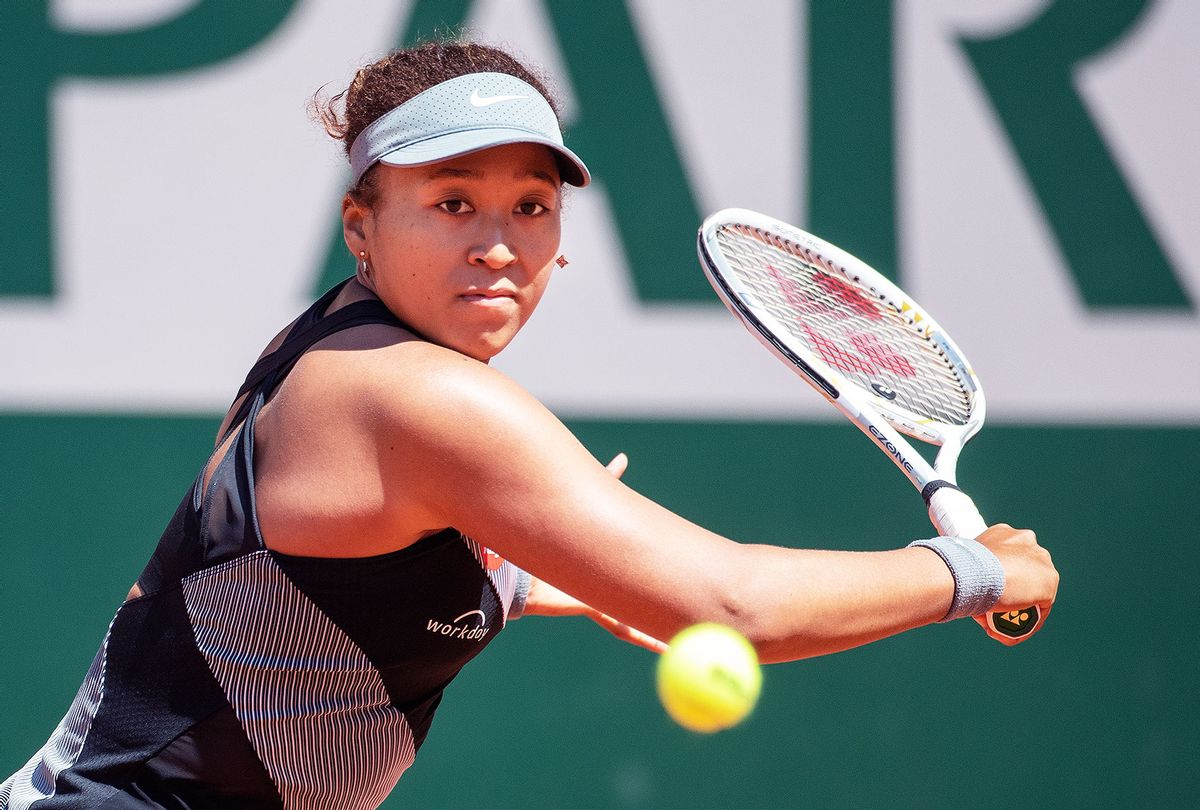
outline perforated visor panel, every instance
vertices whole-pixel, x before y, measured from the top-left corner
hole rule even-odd
[[[769,313],[811,357],[841,373],[846,379],[881,400],[881,406],[902,409],[919,418],[954,425],[964,425],[970,418],[973,400],[968,384],[943,346],[925,328],[912,310],[902,311],[900,303],[894,303],[824,257],[786,239],[743,225],[724,225],[716,231],[716,243],[732,271],[751,299],[744,303]]]

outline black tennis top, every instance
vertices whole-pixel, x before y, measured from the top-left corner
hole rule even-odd
[[[144,594],[121,605],[71,707],[42,749],[0,787],[0,808],[153,807],[373,807],[381,803],[416,756],[447,684],[523,607],[529,575],[450,527],[393,553],[361,558],[316,558],[285,555],[266,548],[256,519],[254,492],[254,426],[259,409],[307,349],[327,335],[363,324],[403,325],[377,300],[358,302],[323,315],[344,282],[328,292],[299,318],[280,346],[253,366],[239,395],[247,394],[231,424],[236,436],[205,488],[203,468],[167,527],[138,582]]]

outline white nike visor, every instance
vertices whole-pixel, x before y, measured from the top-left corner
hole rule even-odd
[[[428,164],[493,147],[513,143],[538,143],[550,148],[558,159],[562,181],[575,186],[586,186],[590,181],[590,173],[581,159],[565,146],[554,110],[538,90],[520,79],[505,73],[484,72],[463,75],[431,87],[375,120],[357,136],[349,151],[354,186],[375,162],[398,166],[415,166]]]

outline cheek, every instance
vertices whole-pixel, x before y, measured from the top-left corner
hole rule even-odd
[[[552,275],[559,269],[555,262],[559,254],[559,244],[557,238],[541,243],[531,257],[531,272],[529,283],[531,290],[539,300],[550,282]]]
[[[528,319],[532,312],[538,305],[546,291],[552,275],[552,265],[545,268],[534,277],[529,287],[528,294],[529,305],[524,315],[524,320]]]
[[[560,248],[561,228],[560,222],[556,219],[532,234],[529,240],[530,266],[535,267],[540,275],[545,275],[555,267],[553,263],[557,256]]]
[[[530,319],[538,308],[550,284],[554,271],[559,269],[551,262],[531,276],[525,288],[525,294],[524,303],[519,315],[518,328],[523,327]]]
[[[448,257],[447,241],[430,228],[421,229],[406,223],[392,231],[383,249],[381,258],[384,263],[380,277],[380,284],[394,297],[415,301],[426,300],[434,296],[439,285],[447,280],[450,261]]]

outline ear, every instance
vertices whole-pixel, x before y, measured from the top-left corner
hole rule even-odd
[[[351,254],[356,260],[361,251],[368,251],[365,229],[365,221],[370,212],[369,208],[354,199],[351,195],[347,194],[343,197],[342,206],[343,234],[345,242]]]

